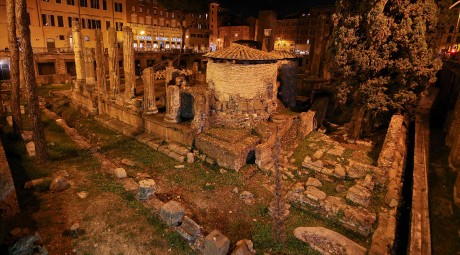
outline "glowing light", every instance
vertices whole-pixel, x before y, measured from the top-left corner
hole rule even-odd
[[[144,29],[143,31],[142,29],[140,32],[141,35],[144,35],[145,33]]]
[[[188,34],[187,36],[186,34],[186,38],[189,38]]]

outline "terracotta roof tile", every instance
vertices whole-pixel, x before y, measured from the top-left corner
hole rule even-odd
[[[284,50],[274,50],[270,52],[272,54],[279,59],[292,59],[297,58],[299,57],[295,54],[291,52]]]
[[[273,54],[248,47],[243,45],[237,44],[233,44],[232,46],[213,52],[208,53],[203,56],[215,59],[241,60],[278,60],[279,58]]]

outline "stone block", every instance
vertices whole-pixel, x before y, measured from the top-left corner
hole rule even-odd
[[[346,197],[349,200],[357,204],[367,207],[370,203],[372,194],[371,193],[368,189],[359,184],[352,186],[348,191]]]
[[[35,155],[35,146],[34,142],[30,142],[26,144],[26,149],[29,157],[35,157],[36,153]]]
[[[166,203],[161,207],[160,212],[160,217],[168,226],[175,227],[181,224],[183,218],[185,214],[185,208],[183,205],[178,202],[174,201],[168,201],[170,202]]]
[[[322,200],[326,199],[327,196],[325,192],[322,191],[315,187],[311,186],[307,186],[305,193],[306,196],[311,199],[316,200],[314,201]]]
[[[154,180],[152,179],[147,179],[139,181],[138,196],[139,199],[141,200],[145,200],[155,193],[156,189],[156,184]]]
[[[344,236],[336,232],[326,228],[320,227],[299,227],[294,230],[295,237],[302,241],[307,243],[314,249],[318,251],[322,254],[339,255],[365,255],[367,251],[365,248],[356,243]]]
[[[225,255],[228,253],[230,244],[230,240],[218,230],[214,230],[207,236],[206,237],[204,243],[204,255]]]
[[[66,179],[65,177],[58,177],[54,179],[50,185],[50,190],[53,191],[57,191],[57,192],[65,190],[69,188],[70,186],[70,185]]]
[[[306,183],[306,186],[323,187],[322,186],[321,180],[320,182],[319,180],[315,178],[309,177]]]
[[[187,153],[187,163],[191,163],[191,164],[195,162],[195,158],[193,153],[192,152],[188,152],[190,153]]]
[[[126,178],[127,176],[127,174],[124,168],[115,168],[113,172],[116,178],[121,179]]]
[[[236,246],[232,252],[231,255],[251,255],[256,254],[256,249],[255,251],[253,247],[253,243],[251,240],[243,239],[245,240],[241,240],[236,243]]]
[[[123,180],[123,185],[126,191],[137,191],[139,187],[139,184],[132,179],[130,178],[126,178],[124,179]]]
[[[201,227],[194,221],[185,215],[182,219],[182,223],[179,227],[178,230],[179,234],[187,240],[192,242],[194,241],[201,236]]]
[[[13,125],[13,121],[12,116],[8,116],[7,115],[6,120],[8,124],[8,125],[12,127]]]
[[[122,164],[133,167],[135,166],[135,162],[132,161],[126,158],[123,158],[121,161]]]
[[[24,130],[23,132],[22,130],[21,136],[24,141],[31,141],[33,136],[33,132],[32,131],[28,131]]]

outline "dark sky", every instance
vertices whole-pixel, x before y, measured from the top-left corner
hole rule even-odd
[[[258,10],[265,10],[270,9],[278,11],[278,16],[282,16],[291,13],[305,9],[312,6],[331,5],[335,4],[335,0],[216,0],[222,7],[227,8],[234,14],[239,14],[244,17],[251,16],[257,16]]]

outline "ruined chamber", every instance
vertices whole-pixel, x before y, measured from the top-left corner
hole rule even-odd
[[[256,124],[268,119],[277,109],[277,75],[278,67],[277,62],[278,58],[272,54],[254,49],[241,45],[236,44],[232,46],[218,51],[209,53],[205,55],[208,59],[206,80],[210,89],[214,91],[215,100],[212,113],[211,120],[214,126],[221,126],[237,128],[253,128]]]

